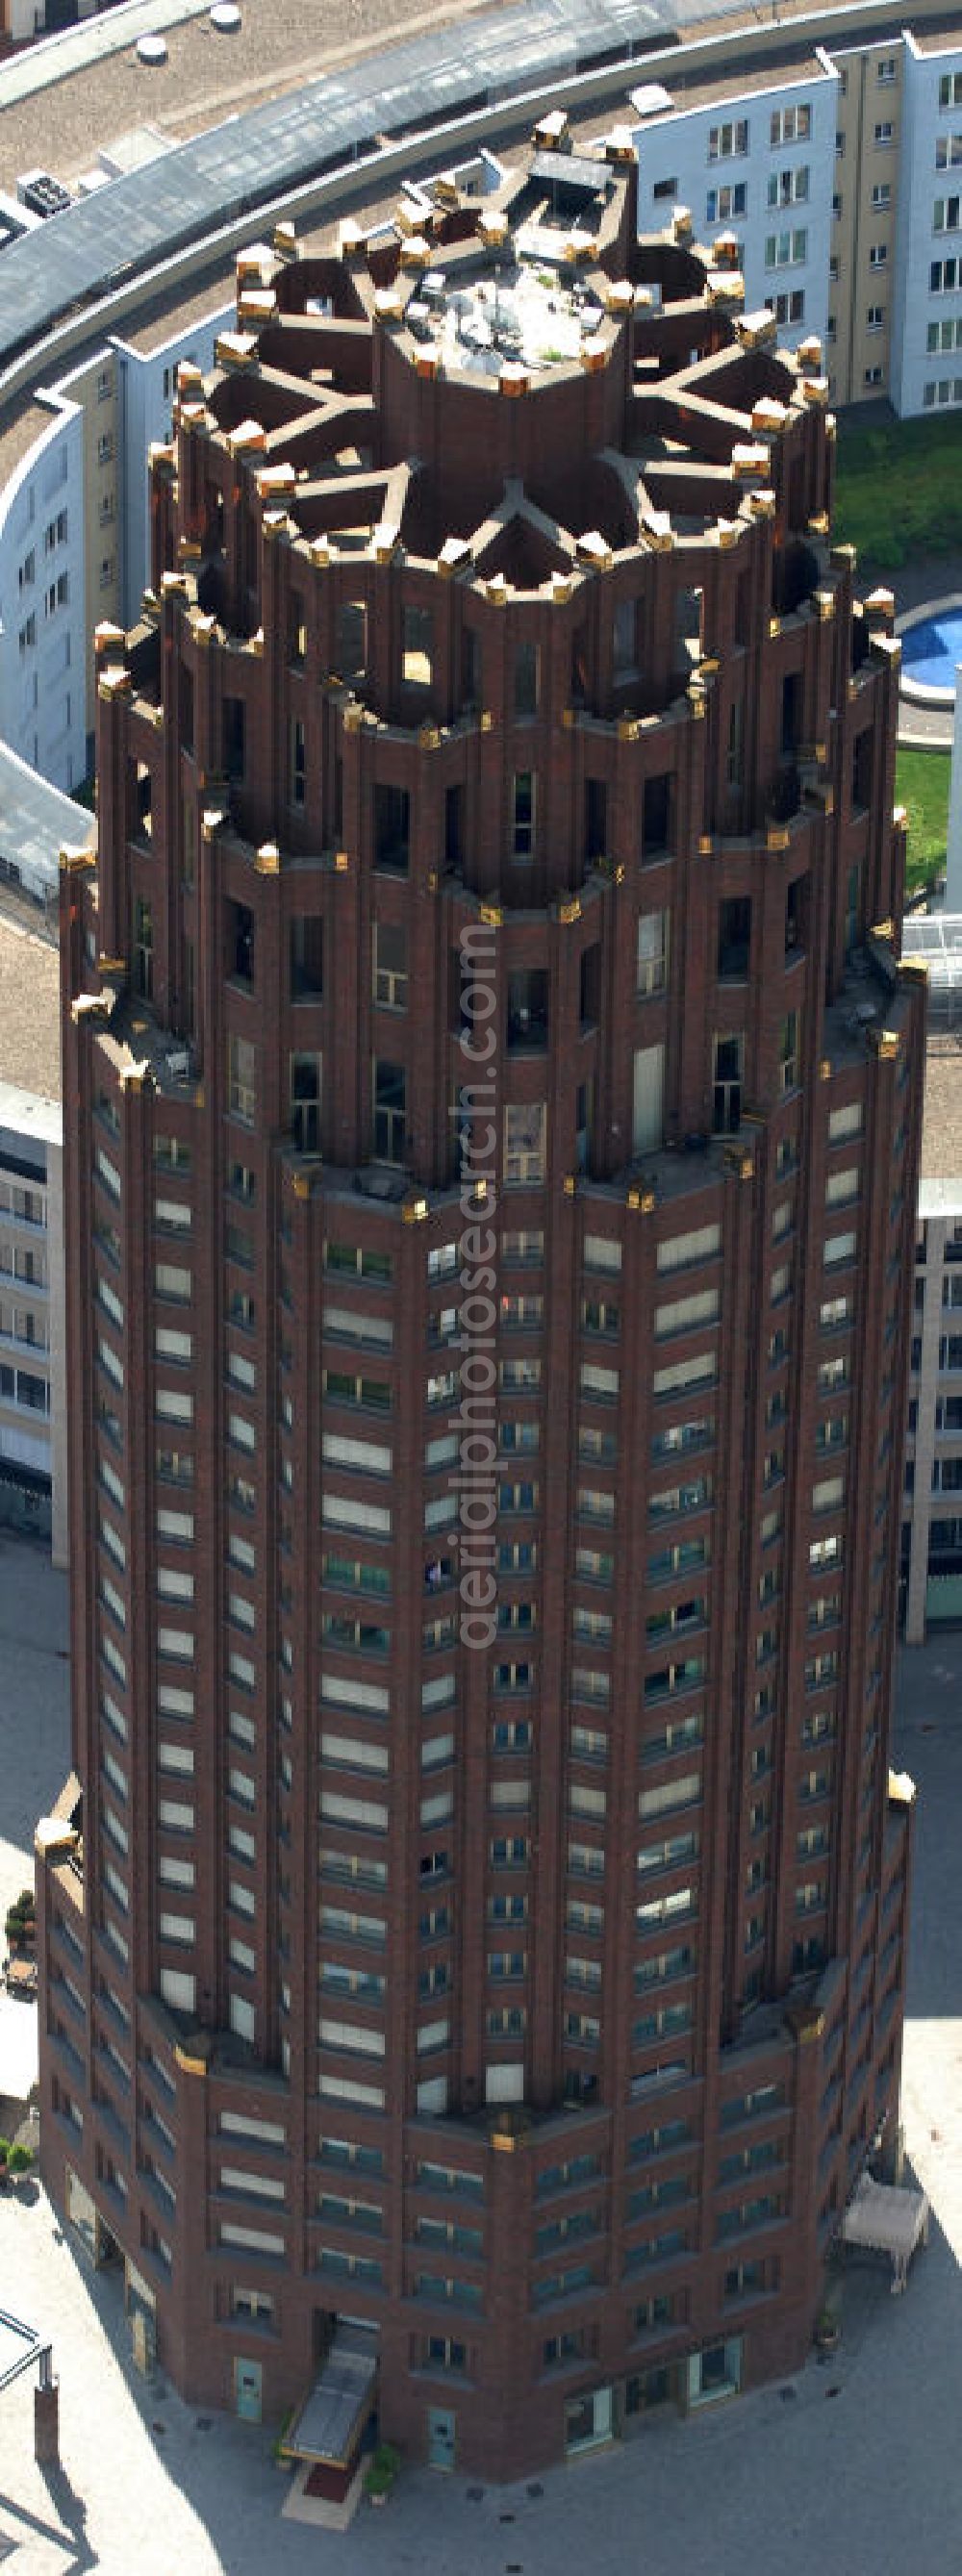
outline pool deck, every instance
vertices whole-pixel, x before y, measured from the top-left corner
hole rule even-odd
[[[903,666],[900,684],[898,739],[901,744],[917,747],[952,749],[955,697],[955,686],[946,686],[913,677]],[[895,633],[902,634],[924,622],[937,623],[939,619],[951,613],[962,621],[962,591],[942,592],[938,598],[921,601],[898,613],[895,620]],[[962,640],[960,636],[959,658],[962,662]]]
[[[893,589],[896,601],[896,632],[908,622],[949,604],[962,606],[962,551],[955,549],[940,557],[925,556],[893,573],[874,564],[867,554],[859,554],[856,578],[857,593],[862,598],[879,584]],[[898,742],[908,748],[952,750],[953,710],[922,704],[899,695]]]

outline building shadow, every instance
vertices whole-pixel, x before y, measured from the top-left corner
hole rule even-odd
[[[87,2506],[75,2490],[65,2469],[58,2463],[42,2466],[41,2473],[52,2507],[71,2536],[73,2555],[64,2559],[64,2576],[85,2576],[85,2572],[100,2565],[99,2556],[90,2543],[86,2532]]]
[[[7,2527],[4,2536],[10,2539],[17,2556],[23,2550],[23,2564],[26,2569],[30,2563],[29,2536],[63,2552],[60,2576],[82,2576],[101,2565],[100,2557],[88,2541],[85,2528],[87,2508],[76,2494],[65,2472],[58,2466],[41,2469],[41,2474],[57,2522],[48,2522],[8,2494],[0,2490],[0,2511]]]

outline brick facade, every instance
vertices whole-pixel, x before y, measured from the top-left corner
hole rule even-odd
[[[897,673],[886,604],[855,601],[851,555],[829,545],[833,442],[817,348],[779,356],[769,316],[741,317],[737,281],[685,231],[635,240],[633,163],[618,144],[557,258],[579,164],[515,173],[496,200],[438,209],[430,241],[345,234],[338,260],[255,253],[238,265],[238,322],[204,385],[182,368],[173,448],[153,452],[154,582],[141,628],[100,638],[98,867],[64,871],[62,915],[73,1443],[74,1815],[84,1854],[43,1873],[43,2158],[57,2197],[75,2173],[134,2272],[169,2377],[195,2402],[232,2404],[237,2360],[260,2361],[266,2412],[302,2393],[338,2313],[378,2328],[383,2431],[423,2455],[429,2407],[451,2410],[460,2465],[504,2478],[620,2428],[666,2391],[688,2402],[796,2365],[811,2336],[825,2254],[853,2177],[898,2107],[909,1814],[888,1794],[887,1741],[923,1036],[921,988],[896,965],[905,837],[892,809]],[[553,304],[581,345],[531,364],[523,343],[490,373],[431,334],[422,303],[511,291],[514,239],[542,223]],[[495,1607],[488,1646],[465,1643],[458,1577],[462,1362],[474,1337],[496,1364]]]

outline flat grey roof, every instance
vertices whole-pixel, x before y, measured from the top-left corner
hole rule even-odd
[[[60,1101],[40,1096],[14,1083],[0,1079],[0,1152],[11,1149],[10,1140],[16,1139],[23,1145],[33,1142],[36,1147],[45,1149],[37,1156],[41,1165],[46,1163],[46,1145],[62,1143],[63,1113]]]
[[[919,1220],[956,1218],[962,1211],[962,1176],[923,1180],[919,1183],[918,1204]]]
[[[206,11],[209,0],[129,0],[129,6],[121,5],[50,36],[8,59],[4,66],[3,81],[4,104],[31,96],[116,52],[134,46],[141,35],[168,31],[171,27]]]
[[[39,900],[56,891],[61,847],[93,846],[97,830],[95,816],[45,780],[4,743],[0,742],[0,862],[7,871],[13,870],[26,889]]]

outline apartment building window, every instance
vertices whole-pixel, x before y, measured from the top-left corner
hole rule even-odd
[[[962,134],[952,134],[936,138],[935,167],[939,170],[962,165]],[[888,203],[888,190],[886,186],[885,196]],[[875,193],[873,189],[873,206],[875,202]]]
[[[884,306],[872,304],[867,308],[866,319],[866,328],[869,333],[879,333],[885,326],[885,310]]]
[[[322,1076],[322,1057],[316,1052],[292,1052],[289,1060],[290,1116],[292,1138],[299,1153],[316,1156],[320,1150],[320,1135]]]
[[[367,662],[367,609],[362,601],[343,601],[337,610],[335,633],[335,664],[339,675],[345,682],[354,682],[366,676]]]
[[[409,867],[410,853],[410,795],[408,789],[387,782],[374,785],[374,826],[375,866],[397,875],[406,875]]]
[[[873,212],[887,211],[890,207],[891,195],[891,185],[888,181],[873,184],[871,194],[871,207]],[[958,137],[960,144],[962,146],[962,137]]]
[[[323,919],[319,914],[294,915],[290,923],[289,950],[289,986],[292,999],[298,1001],[320,1000],[323,990]]]
[[[869,267],[876,269],[887,265],[888,255],[888,244],[881,243],[871,245],[869,252]]]
[[[947,197],[939,197],[935,200],[933,210],[933,230],[937,233],[958,230],[960,220],[960,198],[957,193]]]
[[[804,164],[796,167],[789,167],[771,172],[767,184],[767,206],[772,209],[789,208],[794,204],[807,202],[809,197],[809,166]]]
[[[809,139],[811,131],[811,103],[798,103],[773,112],[770,121],[770,147],[775,150],[782,145]]]
[[[375,1059],[373,1067],[373,1097],[374,1153],[380,1160],[396,1164],[403,1164],[405,1148],[406,1122],[406,1075],[404,1067],[382,1059]]]
[[[952,403],[962,402],[962,378],[947,379],[929,380],[923,385],[923,402],[926,409],[936,406],[944,407]]]
[[[781,1021],[779,1049],[780,1071],[780,1089],[783,1095],[797,1087],[800,1076],[800,1014],[793,1010]]]
[[[803,227],[784,230],[776,234],[765,236],[765,268],[775,268],[804,263],[807,258],[807,229]]]
[[[733,157],[746,157],[749,147],[749,128],[747,119],[738,119],[709,127],[708,161],[713,163]]]
[[[880,363],[865,369],[864,374],[864,383],[867,388],[880,387],[884,380],[884,371]]]
[[[152,912],[151,906],[145,899],[138,897],[135,902],[134,931],[134,962],[136,991],[144,999],[151,999],[153,994],[153,956],[154,952]]]
[[[305,804],[306,775],[305,732],[303,721],[299,718],[293,718],[289,727],[289,773],[288,788],[290,804],[301,809]]]
[[[540,1185],[545,1179],[547,1104],[534,1102],[529,1104],[508,1104],[504,1114],[504,1184],[519,1184]]]
[[[98,464],[103,465],[112,462],[114,454],[114,437],[112,432],[108,431],[98,435]]]
[[[719,980],[744,981],[748,973],[751,939],[751,923],[752,909],[750,896],[722,898],[718,913],[717,969]]]
[[[873,140],[876,147],[883,148],[892,146],[894,130],[891,120],[884,120],[877,123],[874,128]]]
[[[895,83],[897,75],[897,65],[895,57],[885,57],[880,59],[877,65],[877,78],[879,83],[886,85]]]
[[[740,1034],[716,1034],[714,1041],[713,1082],[713,1128],[715,1133],[737,1133],[740,1126],[744,1059],[744,1037]]]
[[[727,222],[745,217],[747,209],[747,185],[743,181],[710,189],[707,194],[706,207],[706,219],[709,224],[719,221]]]
[[[939,108],[962,105],[962,73],[941,75],[939,82]]]
[[[836,159],[843,159],[845,154],[845,148],[846,140],[844,132],[840,131],[836,131],[835,142],[835,155]]]
[[[373,932],[373,997],[378,1006],[400,1011],[406,1009],[408,996],[407,937],[404,927],[376,921]]]
[[[531,770],[514,772],[512,802],[512,850],[516,859],[528,860],[533,856],[536,825],[536,776]]]
[[[956,350],[962,350],[962,317],[932,323],[927,326],[926,341],[927,354],[934,354]]]
[[[230,1113],[252,1128],[256,1118],[256,1051],[252,1042],[236,1035],[230,1035],[228,1039],[228,1104]]]
[[[433,616],[429,609],[410,604],[402,609],[402,678],[405,685],[423,688],[431,687],[433,668]]]
[[[639,998],[648,998],[664,992],[667,986],[668,962],[669,913],[663,911],[641,914],[638,919],[637,938],[636,991]]]

